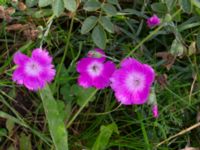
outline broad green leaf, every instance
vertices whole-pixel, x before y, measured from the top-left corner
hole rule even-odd
[[[92,1],[90,0],[88,1],[84,4],[83,9],[87,11],[95,11],[101,7],[101,3],[98,1]]]
[[[45,7],[49,5],[54,1],[50,0],[39,0],[39,7]]]
[[[30,14],[35,18],[39,18],[51,16],[53,14],[52,9],[43,9],[36,11],[33,13]]]
[[[52,3],[52,7],[54,15],[57,17],[61,15],[63,13],[64,9],[64,4],[63,0],[54,0]]]
[[[44,111],[45,109],[46,119],[47,119],[50,132],[51,136],[53,140],[53,142],[56,148],[56,150],[68,150],[68,136],[67,132],[65,128],[64,122],[61,117],[59,112],[57,104],[55,100],[52,95],[50,88],[47,85],[45,88],[40,91],[41,98],[43,103]]]
[[[26,136],[23,132],[22,134],[21,132],[19,142],[20,143],[19,147],[20,145],[20,150],[32,150],[31,141],[30,136]]]
[[[191,0],[192,4],[193,4],[197,7],[200,8],[200,0]]]
[[[168,10],[172,10],[176,4],[177,2],[177,0],[165,0],[166,5],[168,9]]]
[[[113,24],[110,19],[110,18],[103,16],[102,16],[99,21],[100,21],[100,22],[104,29],[111,33],[114,33],[114,28]]]
[[[183,55],[185,51],[185,47],[183,45],[179,40],[175,39],[174,40],[172,43],[170,51],[173,55],[178,56],[182,56]]]
[[[167,13],[167,7],[165,3],[164,3],[158,2],[160,3],[153,3],[151,6],[151,7],[155,12],[160,13]]]
[[[107,39],[106,34],[103,28],[101,27],[103,26],[98,25],[93,29],[92,34],[92,38],[95,44],[100,48],[104,49],[106,46],[106,37]]]
[[[110,138],[113,133],[114,132],[118,134],[119,134],[118,132],[118,128],[116,124],[115,123],[111,123],[113,124],[110,124],[106,126],[102,125],[100,129],[100,132],[92,148],[92,150],[105,150],[107,145],[108,145]]]
[[[107,4],[103,4],[102,7],[102,8],[105,12],[107,15],[114,16],[118,13],[117,12],[116,8],[112,5],[108,3]]]
[[[118,3],[119,5],[118,0],[107,0],[107,2],[111,4],[118,5]]]
[[[184,12],[189,13],[193,12],[192,11],[192,7],[191,0],[179,0],[179,3]]]
[[[31,7],[36,6],[38,4],[38,0],[26,0],[25,2],[26,6]]]
[[[83,23],[81,29],[81,33],[84,34],[88,33],[89,31],[93,29],[97,22],[97,17],[93,16],[89,16],[91,17],[86,18]]]
[[[65,8],[70,11],[73,12],[75,12],[77,8],[76,0],[63,0]]]
[[[75,84],[75,85],[72,86],[71,91],[72,94],[76,95],[77,99],[77,103],[79,106],[83,106],[83,105],[88,98],[88,95],[92,95],[90,94],[94,93],[95,89],[93,88],[89,88],[85,89]],[[96,97],[92,97],[90,100],[90,102],[94,100],[95,98]]]
[[[64,100],[67,102],[70,101],[72,101],[73,97],[73,92],[72,94],[70,88],[72,87],[70,85],[66,83],[64,86],[62,86],[60,90]]]

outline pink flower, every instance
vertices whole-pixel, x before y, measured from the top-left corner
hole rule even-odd
[[[153,104],[152,110],[154,118],[158,118],[159,114],[158,113],[158,107],[156,103],[154,106]]]
[[[95,87],[98,89],[102,89],[109,86],[110,85],[110,81],[109,79],[115,70],[115,66],[113,62],[111,61],[106,61],[105,63],[105,58],[99,57],[101,58],[96,58],[90,57],[88,58],[82,58],[77,64],[76,70],[77,68],[77,70],[80,74],[78,78],[78,84],[84,88]]]
[[[147,19],[147,24],[149,28],[151,28],[160,24],[160,20],[157,15],[154,14],[153,16]]]
[[[54,68],[54,65],[52,65],[52,58],[46,50],[43,50],[39,48],[37,48],[33,50],[31,58],[23,54],[19,51],[14,54],[14,62],[17,66],[17,67],[13,74],[12,79],[17,83],[21,85],[23,85],[30,90],[34,90],[35,91],[44,88],[44,87],[47,82],[51,82],[54,78],[56,72]]]
[[[153,69],[149,65],[140,63],[140,62],[135,59],[131,58],[125,58],[121,63],[121,68],[115,71],[112,76],[110,80],[111,80],[111,88],[114,90],[116,99],[123,104],[127,105],[136,104],[142,104],[146,102],[148,98],[150,90],[150,88],[154,80],[155,74]]]

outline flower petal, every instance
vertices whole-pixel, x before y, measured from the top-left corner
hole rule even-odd
[[[20,65],[24,65],[29,59],[30,58],[19,51],[15,53],[13,57],[13,60],[15,64]]]
[[[92,86],[92,81],[91,77],[86,74],[81,74],[78,78],[78,84],[83,87],[86,88],[88,88]]]
[[[37,48],[33,50],[32,54],[31,59],[38,62],[40,65],[45,66],[50,65],[52,62],[52,57],[50,56],[49,55],[48,51],[38,48]]]

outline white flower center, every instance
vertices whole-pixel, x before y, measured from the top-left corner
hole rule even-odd
[[[94,62],[89,65],[88,64],[87,70],[90,75],[94,77],[99,76],[101,73],[103,69],[103,64],[99,62],[95,62],[97,61]]]
[[[25,71],[28,75],[33,76],[37,76],[41,71],[41,67],[37,62],[33,61],[30,61],[26,63],[25,67]]]
[[[140,91],[144,89],[145,85],[145,79],[144,74],[142,74],[138,72],[132,72],[134,73],[129,73],[131,74],[127,75],[125,82],[126,85],[128,89],[132,92]]]

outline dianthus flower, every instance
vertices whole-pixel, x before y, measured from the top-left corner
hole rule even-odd
[[[54,65],[52,65],[52,58],[46,50],[43,50],[39,48],[37,48],[33,50],[31,57],[29,57],[25,55],[19,51],[14,54],[14,62],[17,66],[17,67],[13,74],[12,79],[17,83],[21,85],[23,85],[30,90],[34,90],[35,91],[44,88],[47,82],[51,82],[54,78],[56,72],[54,68]]]
[[[127,105],[138,104],[142,104],[146,102],[147,101],[152,83],[153,83],[155,74],[154,71],[149,65],[140,63],[140,62],[135,59],[131,58],[126,58],[120,63],[121,68],[115,71],[112,76],[110,80],[111,80],[111,88],[114,90],[116,99],[121,103]]]
[[[111,61],[105,61],[105,56],[104,52],[100,49],[96,49],[95,53],[96,52],[101,52],[98,54],[103,54],[102,56],[98,57],[94,57],[93,55],[89,55],[89,57],[83,58],[79,61],[78,61],[76,69],[80,74],[78,78],[78,84],[83,87],[85,88],[94,87],[98,89],[102,89],[109,86],[110,84],[110,80],[109,80],[111,76],[115,70],[115,64]]]
[[[160,24],[160,18],[158,18],[158,16],[154,14],[153,16],[147,19],[147,24],[149,28],[151,28]]]

